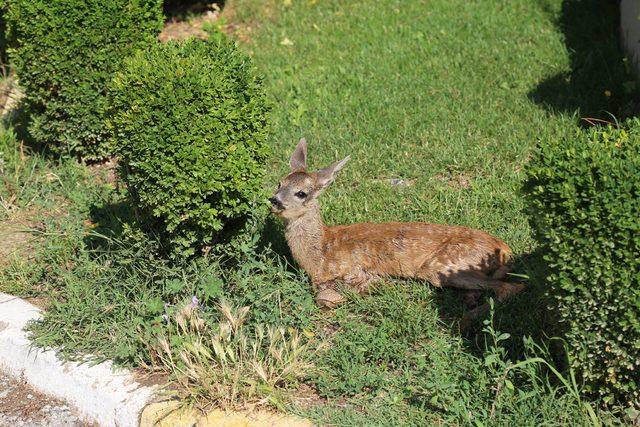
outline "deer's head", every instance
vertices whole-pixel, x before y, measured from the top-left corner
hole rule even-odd
[[[317,207],[317,198],[334,180],[337,174],[344,166],[349,159],[349,156],[320,170],[307,172],[307,142],[303,137],[296,147],[290,159],[290,166],[291,172],[282,179],[274,195],[269,200],[272,206],[271,211],[275,214],[285,219],[294,219],[303,215],[312,208]]]

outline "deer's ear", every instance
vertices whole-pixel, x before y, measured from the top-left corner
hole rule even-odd
[[[290,161],[290,165],[291,171],[306,170],[307,148],[307,142],[305,138],[301,138],[292,154]]]
[[[316,172],[317,176],[317,180],[318,186],[322,188],[326,187],[332,183],[337,175],[337,174],[345,165],[350,159],[350,156],[349,156],[324,168]]]

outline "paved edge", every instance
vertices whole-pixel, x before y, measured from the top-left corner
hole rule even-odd
[[[24,379],[36,390],[64,401],[75,408],[80,415],[105,427],[120,427],[139,426],[140,416],[145,406],[153,401],[157,388],[142,386],[137,382],[131,372],[123,369],[114,369],[110,361],[91,366],[74,362],[65,362],[58,358],[54,350],[43,350],[33,347],[24,330],[27,323],[41,317],[40,310],[22,299],[0,292],[0,368],[11,376]]]

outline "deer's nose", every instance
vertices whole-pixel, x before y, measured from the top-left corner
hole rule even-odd
[[[273,206],[278,206],[279,204],[278,200],[274,197],[271,197],[268,199],[269,201],[272,205]]]

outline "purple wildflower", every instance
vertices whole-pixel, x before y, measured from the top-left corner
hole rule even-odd
[[[198,308],[199,304],[199,302],[198,298],[194,295],[195,296],[192,296],[191,304],[191,308]]]

